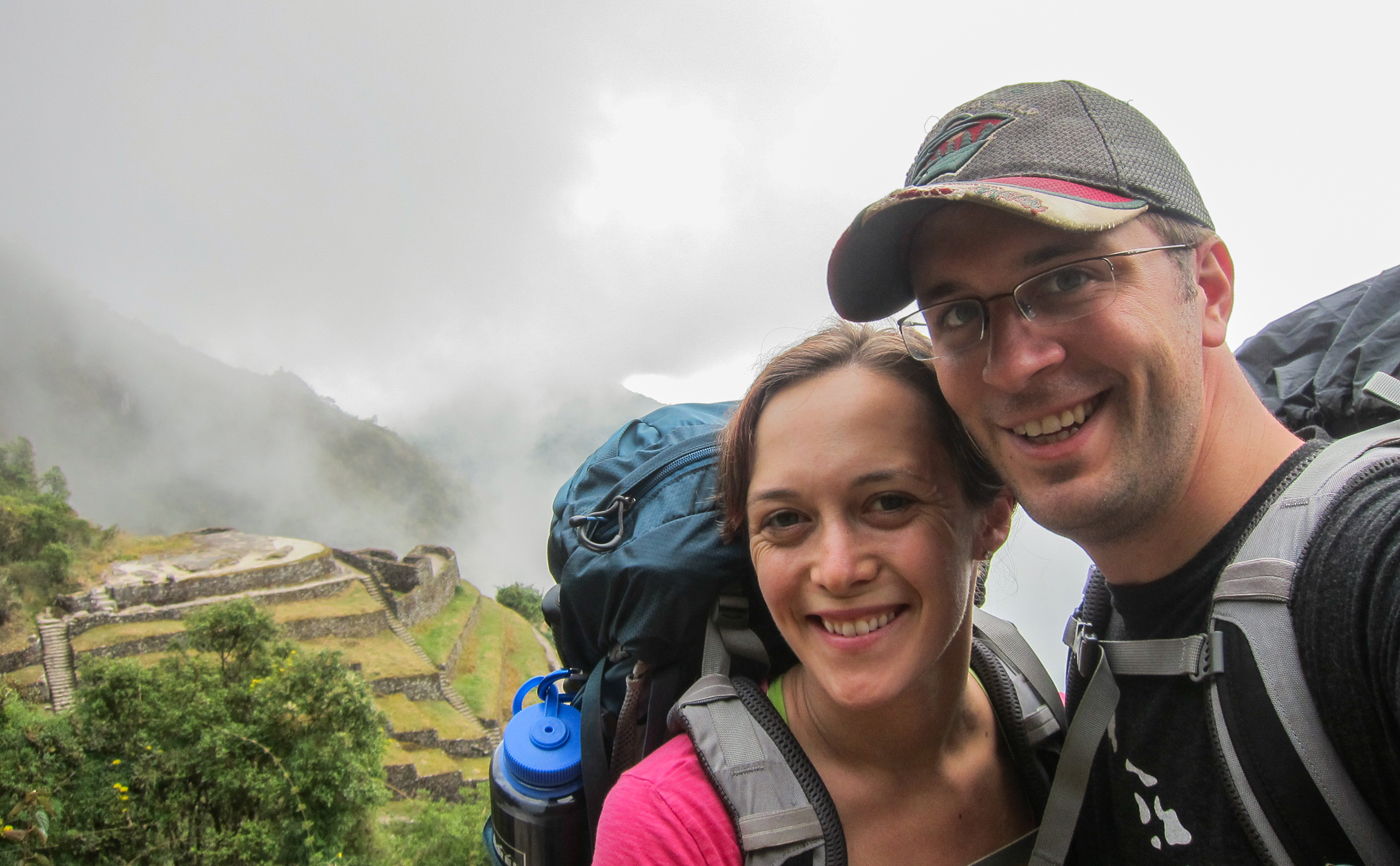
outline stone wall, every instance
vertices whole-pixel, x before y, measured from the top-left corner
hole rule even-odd
[[[371,612],[334,617],[316,618],[290,621],[281,624],[283,634],[288,638],[295,640],[309,640],[326,637],[347,638],[370,637],[390,628],[387,612],[383,608]]]
[[[70,639],[90,629],[105,625],[182,619],[191,612],[212,604],[230,599],[215,596],[194,601],[157,607],[142,605],[116,612],[94,611],[80,611],[68,619]],[[343,592],[359,581],[350,576],[340,576],[288,588],[249,591],[240,596],[259,604],[281,604],[334,596]]]
[[[450,548],[433,545],[418,545],[399,563],[383,558],[392,553],[388,551],[369,549],[351,552],[337,549],[332,551],[335,558],[374,578],[381,587],[393,614],[406,625],[415,625],[438,614],[452,598],[460,576],[455,554]],[[443,564],[438,573],[433,575],[429,554],[443,557]],[[398,588],[411,585],[407,592]]]
[[[202,577],[197,575],[180,578],[138,583],[109,584],[109,590],[120,609],[145,604],[160,606],[184,603],[200,598],[242,594],[254,590],[305,583],[334,572],[335,564],[330,551],[326,550],[294,562],[273,564],[257,568]]]
[[[116,658],[162,652],[168,649],[172,643],[184,637],[184,631],[149,636],[135,640],[79,651],[74,654],[79,658],[90,656],[102,658]]]
[[[460,658],[466,638],[471,633],[478,623],[481,613],[481,596],[479,595],[462,630],[453,645],[444,664],[444,670],[450,672],[454,670]]]
[[[474,739],[441,739],[436,729],[413,731],[394,731],[391,725],[386,725],[386,731],[391,738],[401,742],[412,743],[424,748],[438,749],[451,756],[458,757],[489,757],[491,753],[491,743],[489,738],[485,737]]]
[[[386,766],[386,781],[390,787],[392,798],[397,800],[423,793],[430,799],[461,803],[460,788],[467,786],[473,786],[476,782],[464,782],[459,770],[431,776],[418,776],[415,765],[409,764]]]
[[[378,695],[402,693],[410,700],[416,701],[429,700],[446,700],[438,675],[434,673],[423,674],[400,677],[388,677],[371,681],[370,685],[373,692]]]
[[[354,552],[362,561],[365,567],[385,586],[398,593],[406,593],[412,591],[426,575],[423,569],[414,561],[410,561],[408,556],[401,563],[392,551],[370,548],[358,550]]]
[[[460,579],[455,555],[450,548],[420,545],[404,557],[405,562],[413,561],[419,570],[419,582],[416,588],[395,600],[399,619],[411,626],[435,616],[450,602]],[[437,574],[433,574],[429,554],[435,554],[443,558],[443,564]]]
[[[23,649],[5,653],[0,653],[0,673],[9,673],[24,667],[42,662],[42,645],[36,636],[31,636],[31,641],[27,647]]]

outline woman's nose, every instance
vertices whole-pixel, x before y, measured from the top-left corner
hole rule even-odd
[[[877,570],[877,563],[864,549],[858,532],[843,521],[829,522],[821,529],[816,561],[811,570],[812,581],[835,595],[845,594],[853,586],[873,579]]]

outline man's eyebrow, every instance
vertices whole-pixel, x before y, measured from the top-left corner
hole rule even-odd
[[[1095,233],[1063,239],[1029,251],[1021,258],[1021,266],[1028,268],[1033,268],[1058,259],[1075,255],[1086,256],[1095,253],[1099,244],[1099,235]],[[916,290],[917,299],[922,305],[967,292],[969,287],[960,280],[942,280]]]
[[[1098,238],[1097,233],[1083,236],[1066,239],[1029,251],[1022,259],[1022,264],[1027,267],[1034,267],[1072,254],[1091,254],[1098,245]]]

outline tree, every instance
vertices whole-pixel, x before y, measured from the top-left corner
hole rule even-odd
[[[240,599],[221,604],[213,605],[191,614],[184,622],[189,646],[197,651],[215,653],[219,658],[221,674],[228,678],[230,661],[239,666],[253,661],[261,648],[265,647],[276,637],[278,629],[271,615],[257,608],[250,600]]]
[[[40,477],[38,486],[39,490],[66,503],[69,499],[71,494],[65,475],[58,466],[53,466]]]
[[[504,606],[514,610],[532,624],[537,625],[543,622],[542,603],[541,593],[533,587],[522,583],[518,582],[498,589],[496,595],[496,601]]]
[[[0,709],[20,718],[19,731],[0,718],[0,807],[41,789],[53,804],[45,844],[33,850],[57,863],[221,864],[343,862],[369,846],[371,810],[383,800],[383,716],[375,709],[364,681],[342,665],[336,652],[301,654],[288,642],[274,643],[267,614],[233,604],[206,612],[204,622],[225,653],[220,664],[182,649],[147,668],[132,660],[98,660],[85,663],[73,713],[49,719],[0,703]],[[0,865],[5,863],[18,846],[0,844]]]

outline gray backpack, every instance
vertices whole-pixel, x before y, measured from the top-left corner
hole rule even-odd
[[[1304,548],[1334,498],[1349,482],[1383,463],[1400,460],[1400,420],[1334,440],[1282,487],[1222,572],[1213,593],[1209,632],[1178,639],[1123,641],[1100,639],[1113,632],[1102,575],[1092,574],[1085,601],[1066,626],[1065,641],[1071,651],[1071,679],[1087,680],[1065,743],[1031,863],[1062,865],[1068,852],[1095,754],[1114,712],[1120,694],[1114,678],[1128,676],[1186,676],[1208,688],[1211,728],[1224,774],[1257,849],[1275,864],[1400,864],[1400,849],[1356,788],[1324,730],[1303,675],[1289,609],[1294,569]],[[1367,393],[1400,408],[1400,381],[1378,372],[1363,387]]]
[[[784,722],[758,685],[748,678],[728,676],[729,654],[745,645],[742,608],[745,600],[722,597],[707,630],[702,674],[669,712],[669,727],[673,733],[685,732],[691,739],[701,763],[734,822],[747,866],[779,866],[783,864],[842,866],[847,862],[844,834],[829,793]],[[979,609],[975,609],[972,667],[987,690],[1001,730],[1009,745],[1023,787],[1037,815],[1045,805],[1066,721],[1059,692],[1029,645],[1013,626]],[[1036,838],[1034,832],[979,862],[978,866],[998,866],[1024,863]]]

